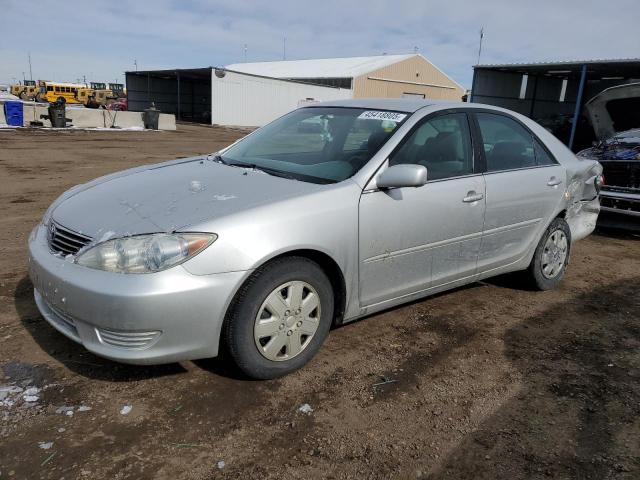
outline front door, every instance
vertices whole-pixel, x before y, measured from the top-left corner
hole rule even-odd
[[[360,200],[359,231],[359,256],[360,300],[362,306],[374,305],[439,286],[466,282],[475,275],[483,225],[485,204],[485,187],[483,175],[474,173],[473,154],[468,120],[466,113],[448,113],[427,117],[415,127],[389,158],[389,165],[408,163],[423,164],[427,169],[428,183],[422,187],[381,190],[365,190]]]

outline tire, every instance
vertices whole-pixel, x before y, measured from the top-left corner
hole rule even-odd
[[[304,257],[288,257],[275,260],[260,268],[246,281],[232,302],[223,327],[222,338],[228,354],[243,373],[254,379],[272,379],[288,374],[304,366],[317,352],[326,338],[333,322],[334,296],[330,280],[318,264]],[[318,306],[307,315],[301,309],[311,309],[316,302]],[[295,301],[296,295],[303,303]]]
[[[571,244],[571,234],[570,229],[566,221],[561,218],[555,218],[551,223],[543,235],[537,247],[530,265],[527,271],[527,276],[532,287],[539,290],[549,290],[557,287],[564,276],[569,261]],[[562,247],[564,244],[564,251]]]

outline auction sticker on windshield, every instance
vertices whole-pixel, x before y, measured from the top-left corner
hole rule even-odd
[[[401,122],[407,115],[402,113],[383,111],[366,111],[359,115],[359,119],[385,120],[389,120],[397,122]]]

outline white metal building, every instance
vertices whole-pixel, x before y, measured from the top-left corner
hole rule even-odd
[[[395,98],[410,96],[448,100],[460,100],[464,92],[463,88],[422,56],[417,54],[393,55],[233,64],[223,68],[178,69],[157,71],[127,72],[126,76],[129,110],[142,111],[153,102],[162,112],[175,114],[177,119],[211,124],[245,126],[261,126],[306,102],[365,97],[378,97]]]
[[[328,86],[322,86],[299,82],[253,75],[218,69],[214,74],[212,80],[212,106],[211,123],[220,125],[261,126],[307,102],[351,98],[351,90]]]

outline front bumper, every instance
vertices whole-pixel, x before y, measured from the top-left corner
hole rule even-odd
[[[601,202],[601,207],[602,211],[611,212],[640,218],[640,190],[628,188],[618,188],[614,189],[604,189],[600,192]]]
[[[600,227],[629,230],[635,232],[640,231],[640,190],[636,189],[626,188],[609,187],[604,189],[600,192],[602,213],[597,221]]]
[[[57,330],[99,356],[125,363],[140,364],[156,364],[217,356],[221,326],[227,309],[234,294],[250,272],[233,272],[209,275],[193,275],[180,265],[161,272],[150,274],[117,274],[83,267],[51,253],[48,246],[45,227],[39,226],[29,239],[29,274],[34,286],[35,301],[44,318]]]

